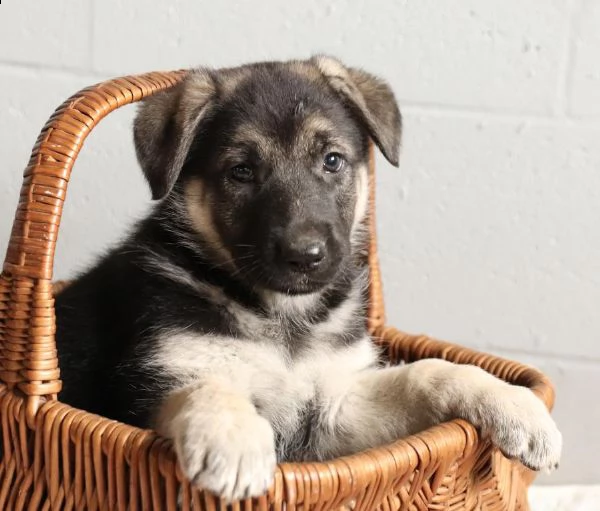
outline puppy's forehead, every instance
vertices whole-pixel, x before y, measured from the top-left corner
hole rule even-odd
[[[224,75],[222,81],[225,93],[221,101],[221,106],[225,119],[230,143],[236,145],[253,145],[263,153],[293,148],[306,151],[318,150],[318,146],[335,146],[340,150],[352,151],[352,146],[359,141],[357,125],[339,97],[328,85],[317,70],[305,63],[282,63],[256,65]]]

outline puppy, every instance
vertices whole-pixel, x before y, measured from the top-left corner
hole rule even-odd
[[[128,238],[56,297],[57,337],[64,388],[60,399],[72,405],[142,427],[152,427],[172,439],[182,467],[191,481],[229,500],[259,495],[269,488],[277,460],[323,460],[383,444],[453,418],[464,418],[480,428],[503,452],[534,469],[553,469],[560,458],[561,436],[543,404],[528,389],[510,385],[473,366],[458,366],[442,360],[423,360],[406,366],[384,367],[365,329],[365,221],[368,191],[367,165],[370,138],[392,164],[397,165],[402,121],[392,91],[382,80],[326,56],[309,60],[255,64],[221,70],[197,69],[178,86],[144,100],[135,121],[134,136],[138,158],[157,205]]]

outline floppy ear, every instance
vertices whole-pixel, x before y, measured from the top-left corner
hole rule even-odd
[[[315,56],[312,60],[333,89],[345,99],[349,105],[358,115],[368,130],[370,135],[389,162],[398,167],[399,162],[399,154],[401,134],[401,117],[397,103],[392,90],[386,82],[372,75],[361,70],[346,67],[337,59],[327,56]]]
[[[208,70],[200,69],[191,72],[181,83],[170,89],[152,96],[142,102],[134,122],[134,141],[138,160],[151,189],[153,200],[160,199],[167,195],[173,187],[185,162],[194,139],[200,127],[201,122],[207,118],[211,103],[216,91],[214,80]]]

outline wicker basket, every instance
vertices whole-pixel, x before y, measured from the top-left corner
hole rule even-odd
[[[118,78],[80,91],[58,108],[42,130],[24,174],[23,185],[0,282],[0,401],[2,437],[0,471],[0,510],[76,510],[225,509],[224,502],[189,485],[179,469],[169,442],[150,431],[142,430],[75,409],[56,400],[61,386],[54,335],[55,327],[52,276],[53,259],[62,210],[72,166],[88,134],[107,113],[178,83],[185,75],[184,71]],[[328,462],[278,465],[274,486],[266,496],[237,503],[226,509],[294,509],[471,510],[527,510],[527,488],[535,475],[517,462],[504,458],[499,451],[480,439],[473,426],[457,419],[383,447]],[[385,326],[381,288],[372,215],[368,261],[371,272],[369,330],[393,363],[433,357],[477,365],[505,380],[532,388],[550,407],[555,394],[546,376],[522,365],[421,336],[411,336]],[[373,190],[371,186],[371,213],[373,209]]]

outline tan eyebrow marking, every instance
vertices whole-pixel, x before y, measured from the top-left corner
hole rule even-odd
[[[313,113],[306,117],[303,121],[299,129],[297,136],[298,145],[305,147],[311,146],[316,138],[326,139],[329,143],[329,145],[333,146],[338,150],[348,155],[353,155],[354,151],[343,138],[336,135],[336,126],[330,119],[319,113]]]
[[[237,126],[231,138],[231,144],[234,146],[251,146],[255,147],[261,157],[265,158],[270,154],[280,149],[277,142],[274,138],[263,133],[252,123],[247,123]]]

